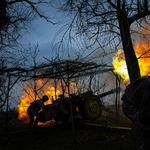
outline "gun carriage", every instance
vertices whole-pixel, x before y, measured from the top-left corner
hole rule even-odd
[[[63,95],[59,95],[59,98],[56,100],[52,102],[54,103],[45,106],[44,111],[43,109],[40,113],[40,118],[38,121],[43,122],[45,122],[53,119],[53,118],[58,122],[66,123],[71,121],[71,109],[72,111],[73,119],[76,120],[90,120],[94,121],[100,117],[102,112],[102,103],[100,98],[101,98],[110,94],[114,93],[116,90],[117,89],[113,89],[109,91],[101,94],[99,95],[93,95],[93,92],[91,91],[86,92],[78,95],[72,94],[71,93],[69,97],[64,97]]]

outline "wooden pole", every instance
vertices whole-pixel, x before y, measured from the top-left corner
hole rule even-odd
[[[68,82],[68,85],[67,83],[68,88],[68,92],[70,104],[71,118],[72,122],[72,126],[74,138],[75,138],[75,134],[74,125],[73,114],[72,109],[72,105],[70,95],[69,83],[70,85],[69,81],[70,77],[69,79],[69,62],[67,60],[67,64],[68,76],[68,80],[67,78]]]
[[[116,119],[118,122],[118,91],[116,89],[116,100],[115,104],[116,108]],[[118,84],[117,75],[116,73],[116,88],[118,88]]]
[[[9,100],[9,94],[10,88],[9,90],[10,84],[10,80],[11,76],[9,74],[8,77],[9,78],[8,81],[7,92],[6,99],[7,103],[6,112],[6,135],[8,131],[7,132],[8,124],[8,114]]]

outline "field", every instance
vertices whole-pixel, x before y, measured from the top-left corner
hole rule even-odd
[[[117,120],[113,113],[104,113],[101,118],[94,122],[85,121],[79,122],[74,125],[74,131],[71,124],[62,125],[64,124],[55,125],[44,127],[37,128],[29,130],[27,124],[24,124],[18,121],[16,124],[12,123],[8,125],[7,132],[6,136],[5,126],[1,126],[0,131],[0,149],[9,150],[34,150],[32,149],[39,150],[93,150],[136,150],[138,147],[140,142],[138,134],[136,129],[131,129],[132,125],[130,121],[124,117],[121,117],[121,114],[119,115]],[[128,127],[126,128],[111,128],[108,126],[117,126]],[[89,124],[96,124],[94,126]]]

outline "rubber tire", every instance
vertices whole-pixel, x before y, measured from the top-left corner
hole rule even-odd
[[[84,117],[89,120],[93,120],[93,121],[97,119],[101,116],[102,110],[102,105],[101,101],[98,97],[94,95],[89,95],[91,96],[87,96],[84,100],[83,108],[84,110]]]

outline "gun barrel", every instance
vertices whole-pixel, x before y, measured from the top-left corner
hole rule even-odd
[[[120,90],[120,88],[115,88],[111,90],[103,93],[99,95],[96,95],[100,98],[108,95],[115,93],[115,92]]]

